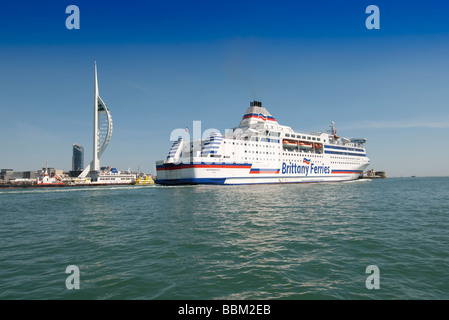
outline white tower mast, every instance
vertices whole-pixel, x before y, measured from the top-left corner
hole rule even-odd
[[[99,95],[97,75],[97,71],[96,62],[95,63],[95,77],[94,100],[94,127],[93,134],[94,138],[93,145],[93,160],[84,170],[78,177],[82,178],[86,177],[90,172],[96,172],[100,171],[100,158],[110,141],[112,134],[113,128],[113,124],[110,112],[106,105]]]
[[[95,61],[95,78],[94,99],[94,120],[93,151],[93,165],[91,169],[93,171],[100,171],[99,154],[99,144],[98,146],[99,141],[98,120],[98,100],[99,94],[98,89],[97,70],[97,66]]]

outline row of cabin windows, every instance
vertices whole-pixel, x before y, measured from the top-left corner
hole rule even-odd
[[[244,160],[252,160],[271,161],[276,161],[276,159],[274,158],[257,158],[245,157]],[[284,158],[286,159],[279,159],[279,161],[289,162],[293,162],[302,163],[302,160],[300,159],[290,159]],[[360,163],[355,162],[343,162],[333,161],[330,163],[335,164],[349,164],[356,165]]]
[[[117,178],[110,178],[100,177],[99,180],[104,181],[108,180],[109,181],[114,181],[119,179]],[[120,178],[120,180],[131,180],[134,178]]]
[[[257,158],[245,157],[244,160],[269,161],[276,161],[276,159],[274,158]],[[283,159],[278,161],[291,162],[302,163],[302,160],[298,159]],[[352,162],[343,162],[333,161],[330,163],[335,164],[349,164],[356,165],[360,163]]]
[[[259,147],[259,144],[244,143],[232,142],[233,145],[252,146]],[[280,146],[272,145],[273,144],[269,144],[265,145],[260,145],[260,147],[271,148],[280,148]],[[226,141],[222,142],[225,144],[226,144]]]
[[[243,152],[248,153],[252,153],[269,154],[276,154],[275,152],[271,152],[265,151],[266,152],[260,151],[260,152],[258,151],[246,150]],[[291,156],[300,156],[304,155],[301,153],[295,152],[293,153],[282,153],[282,155]],[[323,157],[323,155],[315,154],[307,154],[307,156],[312,157]]]
[[[287,156],[304,156],[304,154],[300,153],[282,153],[282,155]],[[322,157],[320,158],[324,157],[322,155],[312,154],[307,154],[307,157]]]
[[[336,157],[332,156],[329,158],[334,159],[340,159],[351,160],[355,160],[361,162],[363,162],[364,159],[363,158],[359,158],[345,157]]]
[[[342,150],[355,151],[364,152],[364,149],[354,148],[346,147],[331,145],[326,145],[325,148],[330,149],[337,149]]]
[[[320,141],[322,140],[318,137],[303,136],[298,134],[291,134],[287,133],[286,132],[285,137],[288,137],[300,139],[305,139],[315,141]],[[265,133],[266,136],[275,137],[280,137],[281,133],[280,132],[270,131],[267,130]],[[259,137],[255,136],[257,137],[252,136],[254,137],[251,137],[251,141],[259,141]]]
[[[238,143],[232,142],[233,145],[252,146],[259,147],[259,145],[258,144],[242,143]],[[260,147],[271,148],[276,148],[281,149],[281,146],[267,145],[260,145]],[[304,150],[299,151],[303,153],[308,152],[313,152],[310,150],[306,151]],[[223,143],[226,144],[226,141]]]
[[[248,158],[246,157],[243,159],[248,160],[255,160],[259,161],[257,160],[266,161],[274,161],[277,159],[271,158]]]
[[[286,137],[296,138],[301,139],[306,139],[314,141],[321,141],[320,138],[314,137],[303,136],[299,135],[291,134],[286,133],[285,136]]]
[[[349,164],[356,165],[360,165],[360,163],[348,162],[333,162],[331,161],[332,164]]]
[[[246,153],[253,153],[268,154],[275,154],[275,152],[262,151],[258,152],[260,151],[248,150],[243,151]]]

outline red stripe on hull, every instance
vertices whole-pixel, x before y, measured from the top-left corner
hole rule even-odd
[[[157,168],[157,171],[164,170],[176,170],[180,169],[197,168],[211,168],[240,169],[250,169],[251,165],[244,166],[238,165],[218,165],[194,164],[195,165],[190,165],[172,166],[168,166]]]

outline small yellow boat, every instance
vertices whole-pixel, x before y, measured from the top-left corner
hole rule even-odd
[[[137,178],[135,181],[135,185],[152,185],[154,184],[154,180],[150,177],[152,176],[144,176]]]

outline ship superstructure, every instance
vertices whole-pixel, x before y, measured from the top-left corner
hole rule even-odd
[[[253,101],[245,113],[239,125],[229,130],[223,135],[218,132],[212,132],[209,137],[201,141],[190,141],[181,137],[174,142],[166,159],[156,163],[157,175],[156,183],[163,184],[257,184],[280,183],[332,182],[353,180],[359,178],[369,163],[365,148],[366,138],[347,138],[339,137],[332,121],[329,132],[302,133],[294,131],[291,127],[280,125],[259,101]]]

